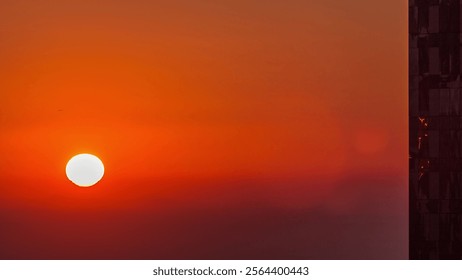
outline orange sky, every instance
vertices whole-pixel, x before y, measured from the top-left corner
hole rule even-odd
[[[7,0],[0,2],[0,116],[0,222],[16,216],[33,229],[31,213],[43,211],[44,223],[55,229],[61,226],[57,215],[82,209],[99,213],[136,213],[148,217],[201,209],[213,211],[227,207],[240,214],[257,201],[265,209],[297,210],[321,207],[327,221],[327,214],[357,216],[367,210],[386,222],[375,225],[378,233],[383,226],[391,234],[376,239],[388,244],[387,254],[365,251],[365,256],[405,258],[407,210],[407,66],[406,3],[396,0],[378,3],[364,0],[290,1],[196,1],[37,1]],[[94,188],[82,190],[72,185],[65,177],[64,168],[69,157],[82,152],[97,154],[106,165],[106,176]],[[341,240],[358,241],[365,228],[360,221]],[[13,226],[9,234],[0,235],[0,242],[19,244],[21,238],[13,236],[21,229]],[[166,255],[148,255],[126,248],[119,257],[162,258]],[[31,249],[20,256],[48,257]],[[62,255],[57,249],[56,256],[91,258],[91,254]],[[226,255],[222,252],[216,256],[245,258],[245,252]],[[295,255],[302,257],[323,256],[320,248],[316,253]],[[80,230],[96,230],[94,224],[82,224]],[[3,257],[11,257],[16,245],[10,245]],[[354,258],[355,252],[345,248],[344,258]],[[108,227],[123,228],[129,218]],[[165,235],[176,229],[169,224],[164,224]],[[193,216],[200,220],[209,217],[204,213]],[[275,249],[271,256],[287,256]],[[190,257],[214,256],[203,252]],[[139,226],[147,235],[151,229]],[[272,233],[263,226],[259,230]]]

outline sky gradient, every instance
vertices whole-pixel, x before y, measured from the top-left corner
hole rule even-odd
[[[7,259],[399,259],[407,258],[407,3],[399,0],[376,2],[363,0],[294,1],[187,1],[43,1],[1,0],[0,10],[0,258]],[[94,153],[105,163],[106,175],[92,188],[78,188],[67,179],[64,171],[67,161],[77,153]]]

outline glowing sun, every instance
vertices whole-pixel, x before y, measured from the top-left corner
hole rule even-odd
[[[83,187],[88,187],[93,185],[100,181],[104,174],[104,166],[101,160],[97,157],[91,154],[78,154],[69,160],[66,166],[66,174],[69,180],[78,186]]]

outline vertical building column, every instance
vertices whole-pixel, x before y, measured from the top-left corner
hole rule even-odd
[[[410,224],[409,235],[410,249],[409,254],[411,259],[462,259],[462,103],[460,75],[461,71],[460,53],[461,49],[461,0],[409,0],[409,170],[409,212]]]

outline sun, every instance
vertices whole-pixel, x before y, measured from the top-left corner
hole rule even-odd
[[[104,172],[104,166],[101,160],[97,157],[91,154],[78,154],[71,158],[68,162],[66,166],[66,174],[69,180],[75,184],[80,187],[88,187],[92,186],[102,179]]]

